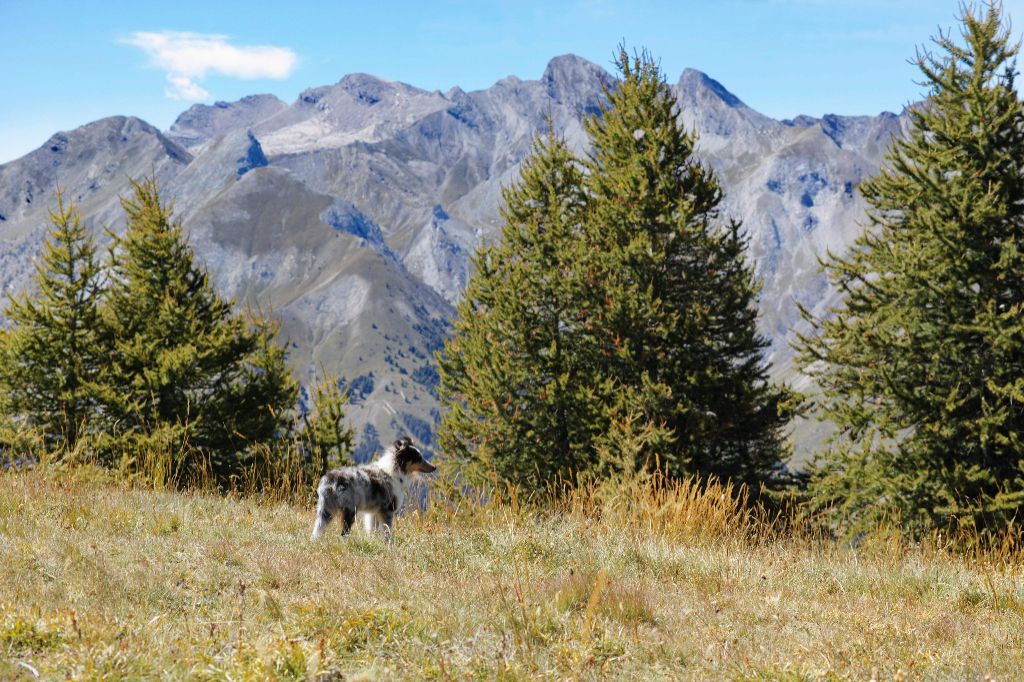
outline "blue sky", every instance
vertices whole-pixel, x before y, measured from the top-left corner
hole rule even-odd
[[[235,2],[218,0],[161,2],[0,0],[0,88],[6,103],[0,109],[0,164],[40,146],[50,135],[111,114],[136,115],[165,130],[193,101],[233,100],[248,94],[270,92],[291,103],[304,88],[336,82],[345,74],[360,71],[430,89],[480,89],[511,73],[525,79],[539,77],[551,56],[573,52],[608,68],[617,43],[647,48],[660,62],[671,82],[688,66],[707,72],[753,108],[777,118],[828,113],[852,114],[896,110],[920,96],[916,70],[907,62],[938,28],[955,26],[958,0],[687,0],[669,3],[638,0],[377,2]],[[1024,17],[1024,0],[1006,0],[1009,18]]]

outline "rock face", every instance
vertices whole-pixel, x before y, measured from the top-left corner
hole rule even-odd
[[[579,153],[587,151],[582,118],[599,114],[605,91],[615,81],[603,68],[575,56],[553,58],[539,81],[507,77],[486,90],[431,92],[361,74],[348,75],[336,84],[305,90],[291,106],[268,94],[189,108],[165,134],[137,118],[113,117],[55,135],[36,151],[0,167],[0,285],[8,292],[26,287],[57,187],[62,187],[102,239],[102,228],[124,229],[117,197],[129,191],[127,179],[155,173],[220,289],[243,305],[257,306],[281,318],[297,375],[305,384],[323,369],[345,377],[354,405],[349,412],[363,439],[360,452],[367,456],[402,431],[430,444],[437,413],[433,352],[440,348],[468,275],[474,247],[499,233],[500,188],[513,181],[535,135],[545,130],[548,117]],[[676,85],[683,121],[700,134],[699,153],[721,176],[726,194],[724,216],[744,221],[757,271],[763,277],[762,328],[771,340],[775,376],[791,378],[790,335],[799,322],[795,303],[821,309],[831,298],[816,262],[825,249],[842,250],[860,230],[864,206],[856,184],[877,171],[892,136],[902,134],[905,119],[894,114],[777,121],[756,112],[706,74],[686,69]]]
[[[206,142],[226,133],[237,130],[244,130],[256,122],[269,117],[287,108],[286,104],[272,95],[251,95],[234,102],[217,102],[212,106],[196,104],[180,115],[167,133],[168,137],[185,148],[194,149],[200,147]]]

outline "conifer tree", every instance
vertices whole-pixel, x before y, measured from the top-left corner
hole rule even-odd
[[[348,403],[348,395],[341,390],[337,377],[329,375],[311,385],[310,408],[302,415],[301,426],[297,428],[296,435],[304,457],[308,461],[310,469],[316,477],[331,467],[349,466],[354,463],[351,456],[354,450],[354,431],[345,422],[345,407]]]
[[[645,52],[631,57],[621,47],[616,61],[622,75],[601,114],[586,121],[592,147],[585,182],[588,200],[587,241],[603,294],[603,309],[595,323],[603,333],[600,372],[619,387],[612,415],[620,425],[610,432],[621,441],[625,427],[647,442],[625,462],[610,462],[616,468],[651,468],[657,463],[672,475],[713,474],[752,484],[774,477],[784,453],[781,431],[788,418],[788,392],[773,386],[768,379],[763,354],[768,342],[756,330],[756,298],[759,287],[745,258],[746,242],[736,221],[725,221],[718,215],[722,192],[715,174],[694,157],[695,133],[686,131],[678,119],[679,105],[655,62]],[[620,448],[604,447],[612,456]]]
[[[112,363],[104,378],[104,417],[110,433],[142,439],[157,434],[164,441],[181,442],[210,458],[215,474],[222,479],[244,463],[244,452],[249,445],[270,439],[287,425],[287,411],[295,402],[297,389],[286,367],[284,349],[274,341],[278,326],[258,316],[233,313],[230,302],[217,295],[205,270],[196,264],[180,221],[173,219],[171,206],[161,202],[155,179],[133,182],[133,196],[121,200],[128,219],[124,236],[114,238],[112,279],[103,314],[113,349]]]
[[[473,258],[474,273],[460,302],[453,335],[440,358],[441,396],[446,409],[437,434],[443,451],[515,481],[543,481],[570,476],[587,467],[596,428],[600,429],[593,390],[594,378],[585,374],[593,352],[583,320],[586,306],[593,295],[580,275],[583,195],[581,166],[563,141],[551,132],[536,140],[531,154],[524,160],[519,181],[503,190],[503,226],[499,243],[481,248]]]
[[[62,192],[58,191],[56,209],[49,212],[51,223],[40,257],[35,264],[34,291],[10,298],[6,313],[11,325],[9,330],[0,331],[0,390],[7,415],[24,419],[26,424],[42,434],[47,449],[74,448],[95,411],[95,380],[105,357],[105,350],[99,337],[99,303],[102,292],[102,275],[93,240],[81,221],[74,204],[65,204]]]
[[[1014,82],[1017,45],[1011,44],[997,4],[980,9],[963,8],[962,43],[943,33],[935,41],[938,53],[921,52],[916,60],[929,88],[927,99],[909,111],[911,129],[906,139],[895,142],[883,172],[861,185],[869,206],[869,225],[847,256],[828,255],[827,275],[845,298],[822,319],[812,319],[814,331],[801,339],[802,363],[820,386],[822,414],[838,428],[813,470],[811,493],[821,505],[833,508],[846,528],[859,529],[888,514],[914,533],[961,524],[998,530],[1019,514],[1024,497],[1024,166],[1024,115]]]
[[[694,137],[679,124],[677,102],[652,60],[645,54],[632,59],[620,49],[621,78],[603,111],[586,123],[593,149],[583,168],[552,134],[524,161],[520,182],[505,192],[504,227],[499,244],[478,252],[452,337],[441,359],[443,399],[449,409],[438,431],[442,448],[515,480],[572,474],[648,471],[658,466],[672,475],[712,474],[754,484],[771,479],[780,468],[788,393],[769,384],[762,354],[767,342],[755,331],[757,284],[745,259],[746,244],[738,223],[719,221],[720,188],[713,174],[694,159]]]

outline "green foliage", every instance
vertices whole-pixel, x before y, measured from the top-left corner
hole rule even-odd
[[[73,205],[65,205],[62,193],[58,190],[56,210],[49,211],[51,222],[40,257],[35,263],[34,292],[11,297],[5,314],[11,327],[0,332],[0,409],[10,419],[23,418],[25,427],[43,434],[46,448],[51,451],[74,448],[83,432],[83,427],[95,409],[96,380],[105,357],[99,333],[99,306],[103,283],[94,243]]]
[[[345,397],[335,381],[314,385],[312,412],[303,419],[295,418],[297,387],[285,363],[285,348],[275,341],[280,326],[260,314],[232,312],[232,304],[218,295],[204,270],[196,264],[180,221],[173,219],[171,207],[161,202],[155,180],[132,182],[133,196],[121,199],[128,221],[124,236],[112,235],[109,269],[98,263],[95,246],[73,206],[65,206],[61,193],[35,274],[36,290],[11,299],[6,312],[11,328],[0,331],[0,456],[7,465],[42,460],[55,451],[73,460],[88,458],[117,470],[121,479],[158,487],[224,487],[262,494],[267,486],[276,486],[282,494],[308,493],[309,483],[328,466],[350,463],[354,435],[344,424]]]
[[[329,468],[352,465],[355,435],[352,429],[345,424],[345,408],[349,403],[347,395],[340,389],[337,377],[328,376],[313,384],[311,388],[311,402],[310,409],[302,418],[302,426],[297,434],[300,447],[312,471],[319,475]]]
[[[23,419],[12,417],[8,414],[0,412],[0,470],[11,468],[15,469],[41,461],[52,451],[46,445],[44,434],[41,430],[28,426]]]
[[[237,474],[247,461],[246,450],[257,443],[267,442],[287,427],[287,410],[294,404],[298,390],[285,365],[285,350],[273,340],[279,326],[258,316],[233,313],[230,302],[216,294],[205,271],[196,265],[180,222],[172,218],[171,206],[161,203],[155,181],[133,182],[133,197],[121,199],[128,223],[125,235],[113,238],[111,285],[101,311],[111,355],[102,377],[102,424],[106,432],[129,443],[161,434],[159,439],[188,444],[190,453],[207,462],[218,481]]]
[[[920,53],[917,61],[930,91],[927,100],[910,112],[911,130],[906,140],[896,142],[881,173],[863,184],[870,224],[847,256],[828,255],[827,273],[845,299],[820,320],[808,315],[814,331],[800,340],[803,368],[818,381],[822,413],[838,430],[816,462],[810,491],[819,504],[838,511],[843,525],[854,530],[877,523],[884,515],[896,518],[912,533],[959,525],[1000,530],[1016,517],[1024,500],[1024,180],[1024,115],[1014,82],[1016,45],[1011,45],[997,5],[981,10],[964,8],[961,44],[945,33],[935,40],[939,54]]]
[[[723,193],[715,175],[694,157],[695,134],[685,130],[677,117],[679,106],[655,62],[645,53],[631,57],[621,48],[616,62],[622,75],[601,116],[586,121],[592,146],[586,178],[588,201],[587,238],[594,284],[600,283],[603,301],[596,323],[600,328],[599,373],[617,386],[614,414],[621,423],[611,434],[636,423],[647,444],[628,458],[631,466],[650,470],[657,458],[671,475],[710,474],[752,484],[774,477],[784,454],[781,431],[789,416],[789,392],[769,384],[763,352],[768,342],[756,330],[756,299],[759,287],[745,256],[746,244],[738,222],[722,220],[718,212]]]
[[[622,49],[617,60],[622,76],[601,115],[586,122],[593,150],[585,163],[575,158],[562,141],[549,132],[524,163],[519,181],[505,191],[501,243],[482,248],[474,260],[475,270],[460,306],[454,334],[440,360],[443,403],[449,408],[440,425],[439,440],[444,451],[511,480],[548,480],[588,473],[606,474],[664,469],[672,475],[712,474],[754,484],[773,478],[783,455],[781,430],[788,417],[788,393],[769,384],[763,357],[766,342],[755,329],[757,284],[744,257],[746,245],[738,223],[718,220],[722,194],[714,174],[693,158],[695,137],[677,122],[678,104],[650,56],[631,57]]]
[[[495,470],[503,477],[516,480],[548,480],[584,469],[600,421],[590,382],[584,379],[592,350],[584,309],[591,294],[578,266],[583,259],[582,224],[582,169],[563,141],[550,132],[546,138],[537,138],[532,154],[524,161],[518,182],[504,190],[502,241],[480,249],[473,259],[475,271],[460,302],[454,335],[439,360],[443,402],[447,408],[437,433],[441,447],[448,455],[479,465],[480,472]]]

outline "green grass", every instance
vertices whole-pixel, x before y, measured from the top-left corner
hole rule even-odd
[[[868,544],[856,551],[837,544],[760,532],[716,490],[701,495],[694,487],[645,496],[640,484],[616,493],[586,490],[548,509],[510,503],[478,507],[452,501],[400,519],[393,548],[359,534],[343,539],[334,527],[319,545],[308,541],[313,509],[198,493],[155,492],[126,488],[87,468],[0,474],[0,679],[86,679],[661,679],[1014,679],[1024,667],[1024,582],[1019,561],[1007,555],[963,557],[889,540]]]

